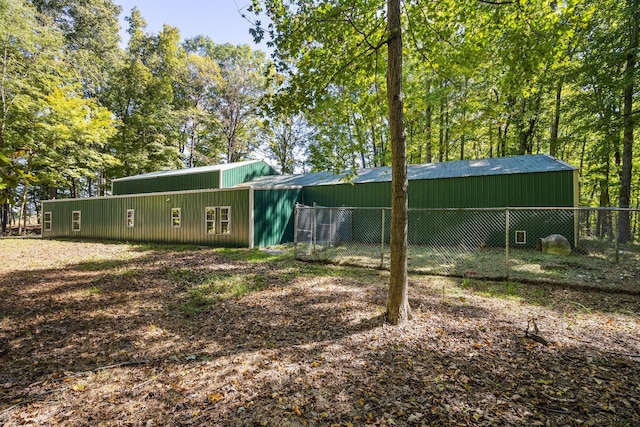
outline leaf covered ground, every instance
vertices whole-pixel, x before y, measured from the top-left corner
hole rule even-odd
[[[288,253],[273,254],[257,251],[21,239],[0,239],[0,424],[5,426],[42,425],[81,426],[227,425],[306,426],[538,425],[613,426],[637,425],[640,418],[640,296],[627,293],[581,291],[569,288],[411,276],[410,300],[414,319],[402,328],[384,324],[387,272],[294,262]],[[549,346],[525,337],[525,330],[533,331],[533,320]]]

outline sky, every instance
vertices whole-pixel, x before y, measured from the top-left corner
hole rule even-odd
[[[254,15],[246,11],[252,0],[113,0],[117,4],[122,6],[123,11],[120,17],[121,35],[125,46],[128,39],[127,29],[128,25],[124,18],[129,15],[133,7],[137,7],[147,23],[146,31],[150,33],[159,33],[165,23],[178,28],[183,39],[199,35],[207,35],[216,43],[248,44],[257,49],[270,52],[264,41],[257,46],[249,32],[252,24],[240,15],[244,13],[251,19],[255,19]]]

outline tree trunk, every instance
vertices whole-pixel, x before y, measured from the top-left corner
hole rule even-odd
[[[380,166],[380,162],[379,158],[380,156],[377,149],[377,143],[376,145],[377,138],[375,130],[375,126],[372,121],[371,128],[373,157],[373,166],[376,167]]]
[[[440,106],[439,129],[438,152],[438,162],[442,162],[444,159],[444,126],[445,128],[444,119],[444,109],[445,111],[444,102],[444,98],[441,98]]]
[[[447,106],[447,110],[445,113],[445,125],[444,144],[445,154],[444,152],[445,160],[445,161],[449,161],[450,147],[450,117],[448,108],[448,104]]]
[[[556,95],[554,113],[554,120],[552,126],[550,138],[549,154],[555,157],[557,156],[558,142],[558,135],[560,116],[561,97],[563,82],[562,77],[558,82],[556,88]]]
[[[633,159],[634,122],[633,115],[634,77],[636,65],[636,52],[638,48],[638,27],[640,24],[639,0],[629,0],[628,5],[630,12],[630,41],[626,60],[623,117],[623,142],[622,165],[620,176],[620,186],[619,207],[624,208],[629,208],[631,196],[632,165]],[[631,241],[630,215],[628,211],[621,211],[619,214],[618,229],[618,242],[625,243]]]
[[[0,218],[2,234],[5,234],[7,231],[7,227],[9,219],[9,215],[10,207],[9,203],[4,203],[2,204],[1,213],[1,218]]]
[[[425,137],[426,141],[426,163],[430,163],[433,161],[432,154],[432,108],[431,103],[432,102],[428,101],[426,111],[426,133]],[[427,85],[427,95],[430,95],[430,89],[431,85],[430,82]]]
[[[98,195],[101,196],[105,196],[106,194],[106,174],[104,169],[103,167],[100,171],[99,184],[99,191]]]
[[[426,116],[426,133],[425,137],[426,141],[426,160],[425,158],[426,163],[430,163],[433,161],[432,146],[432,109],[430,103],[427,107]]]
[[[26,180],[25,181],[23,191],[21,197],[20,212],[18,220],[18,235],[26,234],[27,216],[26,208],[27,204],[27,200],[28,186]]]
[[[493,158],[493,125],[489,119],[488,133],[489,151],[488,156],[489,158]]]
[[[22,235],[24,230],[26,232],[26,217],[27,219],[26,211],[28,191],[28,182],[26,178],[24,180],[23,192],[21,198],[20,215],[18,221],[18,235]],[[31,172],[32,166],[33,153],[30,149],[27,159],[27,166],[25,171],[28,176]]]
[[[521,110],[521,114],[518,120],[519,126],[519,150],[518,154],[533,154],[533,139],[538,112],[540,104],[540,97],[538,97],[534,105],[533,117],[526,120],[525,119],[527,111],[527,104],[526,100],[522,100]]]
[[[387,320],[394,325],[403,324],[409,320],[410,310],[408,299],[407,257],[408,192],[408,183],[403,108],[402,77],[402,44],[400,14],[400,0],[388,0],[388,30],[389,34],[388,47],[387,92],[389,116],[389,123],[392,151],[392,206],[390,254],[390,278],[387,309]]]

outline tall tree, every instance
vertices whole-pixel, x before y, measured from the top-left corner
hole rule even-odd
[[[115,153],[120,162],[106,170],[110,177],[128,175],[178,167],[181,163],[180,151],[181,117],[177,112],[180,101],[176,95],[176,85],[186,66],[186,55],[180,44],[180,35],[178,29],[165,25],[160,34],[149,34],[145,32],[146,22],[138,9],[134,8],[128,20],[130,37],[126,53],[108,88],[108,104],[120,122],[118,132],[110,142],[110,149]]]
[[[60,61],[62,41],[45,17],[41,16],[33,7],[20,0],[8,0],[0,2],[0,203],[4,205],[3,220],[6,220],[7,205],[16,199],[15,191],[18,185],[34,182],[35,177],[32,173],[30,160],[33,146],[39,142],[34,129],[41,120],[42,114],[47,108],[45,97],[56,86],[63,84],[64,63]]]
[[[263,129],[266,153],[269,158],[275,161],[281,173],[290,174],[294,173],[299,166],[303,163],[301,157],[308,145],[309,139],[312,137],[310,127],[301,115],[293,115],[289,116],[281,115],[272,115],[271,119],[266,119]]]
[[[84,95],[88,97],[99,97],[107,84],[110,77],[111,70],[116,66],[120,49],[118,45],[119,41],[119,26],[118,17],[123,9],[112,0],[28,0],[39,12],[52,20],[51,24],[63,34],[65,54],[69,63],[72,63],[79,79],[82,83]]]
[[[623,142],[622,165],[620,175],[620,186],[619,207],[629,209],[631,200],[632,172],[633,163],[634,121],[633,111],[634,85],[636,77],[636,67],[639,43],[640,11],[640,0],[627,0],[628,22],[626,28],[628,28],[628,44],[625,61],[623,100]],[[627,243],[632,239],[630,215],[627,210],[620,213],[618,225],[618,240],[622,243]]]
[[[264,0],[264,9],[272,22],[268,30],[274,47],[277,71],[284,73],[289,77],[282,89],[285,98],[300,110],[316,108],[332,95],[341,93],[343,88],[352,88],[350,76],[359,75],[362,71],[377,72],[377,54],[387,47],[387,97],[389,133],[392,147],[392,208],[391,276],[387,309],[387,320],[394,325],[408,321],[409,313],[407,282],[407,226],[408,188],[402,93],[402,30],[400,0],[388,0],[386,12],[378,0],[364,0],[357,2],[343,0],[332,2],[310,0],[289,5],[277,0]],[[338,122],[343,124],[348,131],[356,127],[345,117],[337,117]],[[254,0],[252,9],[257,12],[262,11],[262,1]],[[260,38],[264,31],[259,22],[253,32]],[[369,81],[364,90],[370,90],[372,86]]]
[[[202,132],[198,135],[199,141],[194,146],[194,154],[213,162],[233,162],[246,159],[257,148],[260,130],[262,124],[260,106],[268,87],[270,66],[263,52],[252,50],[249,45],[216,44],[208,37],[201,36],[185,41],[184,45],[192,63],[200,62],[203,66],[197,73],[196,88],[201,91],[198,109],[206,114],[198,122]],[[184,93],[191,93],[190,98],[196,97],[193,86]],[[189,86],[193,82],[184,82]]]
[[[213,117],[216,132],[225,145],[225,162],[234,162],[245,159],[256,147],[260,122],[259,117],[259,104],[267,88],[267,75],[269,66],[263,51],[253,51],[249,45],[234,46],[230,44],[216,45],[213,55],[219,66],[220,72],[220,79],[215,86],[210,113]]]
[[[407,322],[410,315],[410,309],[408,299],[407,258],[408,208],[408,181],[403,111],[402,72],[402,33],[400,0],[388,0],[387,14],[389,38],[388,48],[387,95],[388,100],[390,137],[392,149],[392,209],[390,250],[391,254],[390,267],[390,280],[387,307],[387,319],[390,323],[395,325]]]

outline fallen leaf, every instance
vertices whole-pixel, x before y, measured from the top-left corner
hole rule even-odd
[[[208,399],[210,403],[214,404],[218,402],[224,398],[223,394],[219,393],[211,393],[208,395]]]

